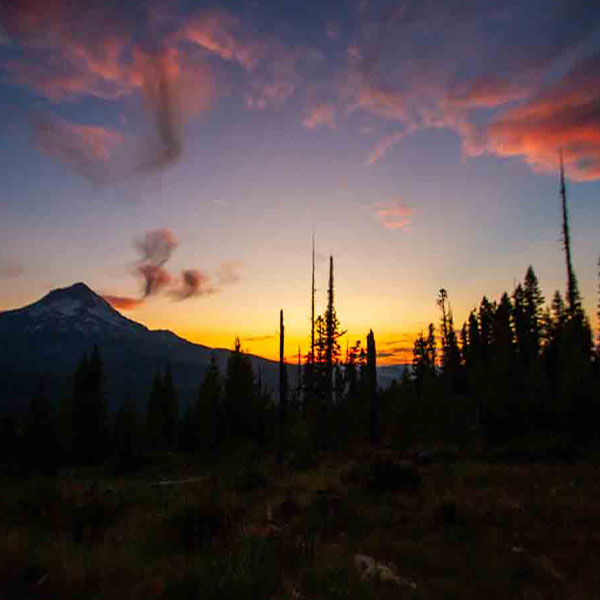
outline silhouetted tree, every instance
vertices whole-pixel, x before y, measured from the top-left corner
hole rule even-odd
[[[236,337],[234,349],[227,362],[225,380],[224,415],[224,423],[226,435],[230,442],[240,439],[257,440],[261,435],[261,430],[263,426],[264,410],[264,396],[255,384],[253,370],[250,360],[242,351],[240,340]]]
[[[563,220],[562,224],[563,242],[567,274],[567,307],[571,317],[577,313],[581,312],[581,301],[579,293],[577,279],[572,265],[570,241],[570,232],[566,192],[565,177],[562,150],[559,157],[560,159],[560,190],[562,202],[562,214]]]
[[[146,409],[146,436],[149,449],[154,451],[162,449],[165,444],[163,439],[162,420],[162,407],[164,395],[164,384],[162,375],[160,369],[157,369],[154,377],[152,386]]]
[[[441,373],[447,389],[448,393],[458,393],[464,387],[461,360],[461,356],[458,341],[454,327],[452,311],[449,305],[447,291],[442,288],[440,290],[437,302],[442,313],[441,318],[441,329],[442,333],[441,346],[442,351],[441,364]]]
[[[34,395],[30,403],[28,412],[26,416],[23,433],[22,458],[29,469],[33,469],[48,473],[52,472],[58,465],[58,448],[56,436],[56,424],[48,396],[47,381],[46,376],[40,376]]]
[[[285,445],[285,433],[287,422],[288,403],[287,376],[284,354],[284,344],[285,340],[284,333],[284,325],[283,310],[280,310],[280,337],[279,360],[279,418],[278,461],[279,466],[282,467],[284,459]]]
[[[95,346],[89,359],[84,355],[77,366],[74,376],[73,394],[71,399],[68,418],[69,422],[70,460],[77,463],[89,464],[98,462],[104,458],[107,452],[107,412],[104,395],[104,382],[103,363],[99,349]]]
[[[177,440],[178,418],[178,401],[173,379],[171,365],[167,363],[163,380],[162,414],[162,422],[163,432],[162,436],[166,447],[170,450],[176,449]]]
[[[334,305],[334,285],[333,262],[333,257],[330,256],[329,282],[327,296],[328,300],[324,318],[325,325],[324,356],[326,395],[326,400],[328,405],[332,405],[333,381],[333,374],[334,366],[338,363],[340,356],[340,346],[338,340],[341,335],[339,324]]]
[[[370,443],[374,444],[380,441],[379,420],[379,413],[377,387],[376,354],[375,337],[371,329],[367,337],[367,361],[368,383],[369,403]]]
[[[195,418],[198,427],[196,434],[199,439],[199,448],[214,456],[221,443],[223,435],[223,408],[224,394],[222,377],[217,365],[215,355],[213,351],[209,365],[199,389],[196,405]]]

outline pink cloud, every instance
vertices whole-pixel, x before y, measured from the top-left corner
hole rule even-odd
[[[569,177],[580,181],[600,179],[600,54],[583,62],[557,83],[545,89],[534,98],[523,104],[505,112],[494,119],[488,129],[488,152],[502,156],[520,156],[537,172],[556,172],[558,151],[562,148]]]
[[[404,131],[399,131],[384,137],[379,140],[373,149],[368,155],[365,161],[365,165],[371,165],[373,164],[385,156],[387,152],[405,136],[406,132]]]
[[[558,147],[562,147],[570,176],[581,181],[600,178],[598,104],[600,100],[600,57],[581,58],[598,46],[582,34],[593,31],[593,21],[575,23],[574,19],[585,3],[575,1],[572,14],[565,13],[561,2],[553,4],[543,16],[533,12],[527,4],[508,7],[493,13],[483,9],[483,3],[469,3],[457,11],[438,3],[425,1],[408,9],[396,19],[388,19],[374,6],[362,15],[362,28],[355,43],[347,49],[347,69],[338,79],[338,98],[347,115],[359,110],[376,124],[381,119],[399,123],[409,131],[434,128],[454,131],[460,137],[465,155],[474,156],[485,154],[519,157],[536,172],[556,172]],[[531,25],[541,19],[548,25],[565,20],[565,34],[560,40],[540,30],[539,37],[531,38]],[[438,39],[444,53],[420,52],[418,32],[422,30]],[[382,158],[398,138],[383,138],[367,159],[367,165]],[[481,19],[492,19],[496,27],[505,27],[502,34],[482,36]],[[557,75],[575,64],[575,68],[557,80]]]
[[[112,150],[123,141],[123,136],[120,132],[101,126],[79,125],[62,120],[45,116],[41,116],[34,120],[34,136],[37,144],[42,152],[71,166],[75,171],[88,178],[94,180],[101,178]]]
[[[266,45],[255,36],[250,36],[243,33],[239,20],[229,12],[219,9],[199,12],[188,21],[178,33],[178,37],[182,38],[225,60],[237,62],[247,69],[252,70],[263,59],[266,53]]]
[[[201,296],[213,294],[217,291],[212,285],[209,276],[201,271],[194,269],[189,269],[182,272],[179,287],[171,291],[171,297],[182,300],[197,296]]]
[[[144,299],[111,295],[102,295],[103,299],[107,301],[113,308],[117,309],[126,310],[130,310],[134,309],[138,307],[144,303]]]
[[[335,120],[335,108],[333,104],[323,103],[309,110],[308,114],[302,121],[303,125],[308,129],[313,130],[320,126],[324,126],[334,130],[336,125]]]
[[[171,275],[164,268],[151,264],[143,264],[138,267],[138,272],[142,275],[144,282],[143,296],[145,297],[157,294],[169,285],[171,281]]]
[[[383,228],[390,229],[404,229],[412,223],[413,210],[408,207],[401,199],[397,198],[389,201],[374,202],[375,213],[378,217]]]
[[[505,104],[521,100],[531,94],[531,87],[523,84],[519,84],[509,81],[504,81],[495,77],[482,77],[474,81],[456,87],[450,90],[446,100],[449,105],[456,108],[470,109],[493,108]]]

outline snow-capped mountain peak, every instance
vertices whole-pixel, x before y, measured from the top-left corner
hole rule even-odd
[[[118,331],[122,333],[128,331],[135,333],[146,331],[145,327],[123,316],[102,298],[85,284],[80,282],[65,288],[54,289],[38,301],[15,311],[4,313],[6,317],[25,321],[22,325],[24,331],[34,332],[51,331],[58,333],[69,330],[74,330],[91,335]]]

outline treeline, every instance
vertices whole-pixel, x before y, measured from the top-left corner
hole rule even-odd
[[[421,334],[414,344],[412,369],[384,395],[391,429],[408,443],[425,439],[444,441],[463,446],[466,441],[489,448],[512,444],[516,454],[541,456],[545,453],[566,457],[585,448],[598,447],[598,419],[600,415],[600,346],[595,350],[590,324],[583,310],[576,285],[572,286],[566,303],[558,291],[554,294],[550,306],[546,306],[533,268],[529,267],[523,282],[517,285],[511,295],[504,293],[496,302],[484,297],[459,330],[455,329],[447,292],[440,289],[438,300],[440,319],[437,334],[433,323],[429,325],[427,334]]]
[[[473,456],[510,455],[516,458],[571,458],[588,451],[600,451],[598,424],[600,416],[600,338],[595,349],[590,323],[583,310],[574,272],[569,268],[566,301],[557,290],[547,306],[533,268],[529,267],[522,283],[493,302],[484,297],[459,330],[455,325],[448,293],[442,288],[437,299],[440,316],[437,329],[433,323],[414,342],[412,366],[386,391],[377,387],[375,335],[370,331],[365,347],[360,340],[340,350],[343,335],[334,305],[333,258],[330,258],[326,309],[321,316],[314,313],[314,274],[310,348],[303,361],[299,357],[294,380],[289,379],[290,365],[284,362],[284,314],[280,313],[280,381],[277,401],[267,391],[237,339],[223,374],[213,358],[200,378],[196,400],[190,406],[180,407],[170,366],[156,372],[143,415],[138,413],[133,397],[113,415],[107,409],[103,360],[99,348],[82,357],[73,375],[72,394],[57,404],[51,401],[51,392],[42,377],[24,418],[3,414],[0,433],[0,462],[18,471],[39,470],[51,472],[64,465],[107,465],[117,472],[127,472],[172,452],[187,453],[202,461],[217,462],[225,457],[276,455],[280,465],[309,466],[322,450],[345,450],[368,442],[403,449],[453,448]]]
[[[0,438],[0,462],[19,472],[30,470],[52,472],[62,466],[107,465],[118,471],[137,469],[152,457],[171,452],[187,452],[214,459],[218,454],[247,443],[267,448],[270,423],[274,418],[273,402],[263,387],[260,376],[255,376],[250,360],[242,351],[240,343],[237,339],[223,374],[219,372],[214,355],[201,380],[195,402],[184,411],[180,408],[170,365],[156,372],[144,413],[138,412],[133,398],[123,404],[116,413],[109,413],[105,390],[105,374],[100,348],[94,347],[90,355],[84,354],[73,374],[72,394],[58,402],[53,401],[44,377],[41,377],[35,394],[23,416],[10,413],[2,415]]]
[[[303,365],[299,364],[293,382],[288,379],[288,365],[281,361],[280,396],[276,401],[264,388],[260,371],[255,373],[250,360],[236,341],[223,373],[218,369],[214,356],[200,378],[196,400],[189,406],[180,406],[169,364],[157,371],[143,413],[136,411],[136,398],[130,398],[114,413],[109,413],[105,387],[105,376],[101,350],[97,347],[81,358],[73,374],[72,394],[57,401],[43,376],[24,415],[6,414],[1,416],[0,462],[20,472],[30,470],[54,471],[60,466],[107,465],[120,472],[136,469],[154,459],[172,452],[190,453],[200,460],[217,461],[232,454],[278,453],[280,460],[300,465],[310,464],[319,450],[339,447],[364,439],[377,437],[373,410],[377,397],[374,336],[366,351],[359,340],[347,350],[343,361],[340,345],[341,330],[334,306],[333,263],[331,259],[327,309],[315,319],[314,341]]]

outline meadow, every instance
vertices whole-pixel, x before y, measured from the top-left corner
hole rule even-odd
[[[222,599],[467,598],[592,599],[600,588],[600,486],[597,464],[513,464],[431,456],[425,461],[390,450],[361,448],[351,452],[322,454],[313,466],[302,469],[280,468],[272,459],[247,452],[215,465],[204,465],[178,454],[157,456],[139,472],[125,477],[110,477],[102,466],[65,470],[54,477],[3,477],[0,519],[0,597],[38,599],[64,598]],[[365,555],[390,568],[395,578],[391,582],[378,572],[371,577],[357,569],[356,555]]]

